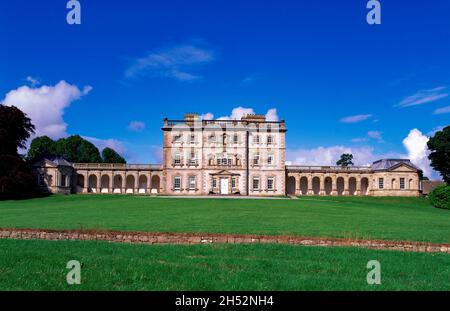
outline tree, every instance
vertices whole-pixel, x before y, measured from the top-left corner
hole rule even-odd
[[[108,147],[107,147],[103,149],[102,154],[103,162],[106,163],[121,163],[125,164],[126,162],[127,161],[114,150]]]
[[[343,167],[347,167],[355,164],[351,161],[353,160],[353,155],[351,154],[343,154],[339,157],[341,158],[336,162],[336,165]]]
[[[102,162],[99,151],[95,145],[78,135],[73,135],[66,138],[59,139],[56,143],[56,149],[55,154],[65,157],[68,161],[78,163],[98,163]]]
[[[18,155],[17,150],[19,148],[25,148],[26,141],[34,131],[35,128],[31,121],[21,110],[14,106],[9,107],[9,106],[0,105],[0,155],[10,154],[11,155]]]
[[[440,131],[436,132],[434,136],[430,138],[427,144],[430,153],[428,157],[431,162],[431,166],[437,171],[439,171],[444,181],[448,184],[450,184],[450,125]]]
[[[34,175],[32,170],[18,153],[18,148],[24,148],[26,141],[34,131],[34,126],[29,118],[19,109],[13,106],[12,107],[0,105],[0,199],[15,199],[29,196],[35,194],[37,189],[37,180]]]
[[[28,151],[28,159],[31,161],[40,157],[52,155],[56,155],[56,142],[47,136],[40,136],[42,137],[37,137],[33,139],[30,145],[30,147]]]

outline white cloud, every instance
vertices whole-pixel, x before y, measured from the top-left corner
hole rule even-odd
[[[140,121],[131,121],[128,126],[128,128],[130,131],[139,132],[145,129],[145,123]]]
[[[450,106],[446,106],[446,107],[439,108],[434,111],[434,114],[443,114],[450,113]]]
[[[31,77],[33,76],[27,76],[26,79],[26,81],[30,82],[31,86],[34,87],[40,84],[40,81],[36,78]]]
[[[384,142],[382,135],[383,134],[379,131],[369,131],[367,134],[368,137],[376,140],[379,142]]]
[[[373,147],[360,147],[354,148],[340,145],[325,147],[320,147],[309,149],[298,149],[296,150],[288,149],[286,157],[292,163],[300,165],[322,165],[329,166],[336,165],[336,163],[339,159],[341,154],[346,153],[350,153],[354,155],[354,161],[355,165],[359,165],[366,166],[381,158],[392,157],[400,157],[402,156],[396,153],[380,154],[376,154]]]
[[[420,105],[436,101],[449,96],[449,93],[445,90],[448,88],[442,86],[427,90],[422,90],[413,95],[407,97],[402,100],[399,104],[395,105],[395,107],[401,107],[401,108],[413,106]]]
[[[214,114],[213,114],[209,112],[208,113],[202,114],[200,117],[200,119],[205,120],[213,120],[214,118]]]
[[[118,140],[114,139],[103,139],[87,136],[81,136],[85,139],[89,141],[95,145],[100,151],[101,153],[104,148],[108,147],[113,149],[121,155],[124,156],[127,150],[124,145],[124,143]]]
[[[227,116],[223,116],[217,119],[222,120],[239,120],[243,117],[250,114],[255,114],[255,112],[253,108],[249,108],[241,107],[241,106],[232,109],[231,115]],[[267,121],[278,121],[279,119],[276,108],[270,108],[265,115]]]
[[[340,118],[340,122],[345,123],[355,123],[359,122],[364,121],[372,117],[372,115],[370,114],[362,114],[360,115],[356,115],[345,117],[341,119]]]
[[[156,50],[149,53],[145,56],[134,60],[125,72],[125,78],[136,78],[141,76],[164,77],[172,78],[181,81],[190,81],[202,78],[187,71],[194,67],[192,66],[210,62],[214,59],[214,55],[212,51],[200,48],[193,45],[179,45],[168,48]]]
[[[430,165],[430,160],[428,159],[429,151],[427,145],[428,139],[430,138],[417,129],[412,129],[409,133],[407,137],[403,140],[403,144],[408,152],[408,157],[412,162],[423,170],[424,175],[432,179],[440,178],[439,177],[438,173],[433,170]]]
[[[418,129],[412,129],[403,141],[403,144],[406,150],[405,154],[396,152],[376,153],[374,148],[369,146],[352,148],[354,147],[340,146],[320,147],[309,149],[287,149],[286,154],[287,163],[302,165],[326,165],[324,166],[334,165],[342,153],[350,153],[354,155],[354,161],[355,165],[369,165],[377,160],[385,158],[405,158],[409,159],[417,166],[423,170],[424,175],[432,179],[440,179],[439,174],[430,167],[430,162],[428,159],[429,152],[427,147],[428,137],[420,132]]]
[[[88,85],[81,90],[76,86],[68,83],[63,80],[53,86],[44,85],[37,88],[26,86],[22,86],[7,93],[4,99],[1,103],[8,106],[16,106],[28,115],[31,119],[36,128],[36,136],[46,135],[54,139],[57,139],[66,136],[67,125],[63,120],[64,110],[74,101],[89,93],[93,89]]]

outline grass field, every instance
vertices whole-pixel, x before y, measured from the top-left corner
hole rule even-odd
[[[70,196],[53,196],[44,198],[20,201],[0,201],[0,227],[7,228],[80,229],[100,229],[150,231],[157,232],[196,232],[219,233],[268,234],[270,235],[281,234],[311,236],[397,240],[407,240],[450,243],[450,211],[432,207],[426,198],[331,197],[305,197],[295,200],[186,199],[130,196],[87,195],[74,195]]]
[[[229,244],[213,245],[150,245],[114,244],[105,242],[83,241],[0,240],[0,290],[199,290],[450,290],[450,256],[443,254],[411,253],[391,251],[380,251],[352,248],[328,248],[285,245],[233,245]],[[66,285],[66,262],[74,259],[82,263],[81,274],[81,285]],[[366,279],[369,269],[366,268],[367,262],[375,259],[381,262],[381,285],[368,285]]]

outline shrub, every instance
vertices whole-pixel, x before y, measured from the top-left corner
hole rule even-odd
[[[450,185],[443,185],[436,188],[432,191],[430,192],[429,197],[430,202],[436,207],[440,208],[449,209],[450,209]]]

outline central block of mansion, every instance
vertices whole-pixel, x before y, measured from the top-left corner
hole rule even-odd
[[[275,196],[290,195],[359,195],[382,196],[419,196],[421,188],[421,170],[407,159],[383,159],[375,162],[370,166],[359,167],[319,166],[291,166],[285,164],[285,138],[286,132],[285,121],[267,121],[263,115],[248,115],[238,120],[201,120],[197,114],[186,114],[184,120],[174,120],[164,119],[163,130],[163,163],[158,165],[86,163],[71,163],[59,157],[48,157],[40,159],[33,164],[42,190],[57,193],[103,193],[126,194],[205,195]]]

